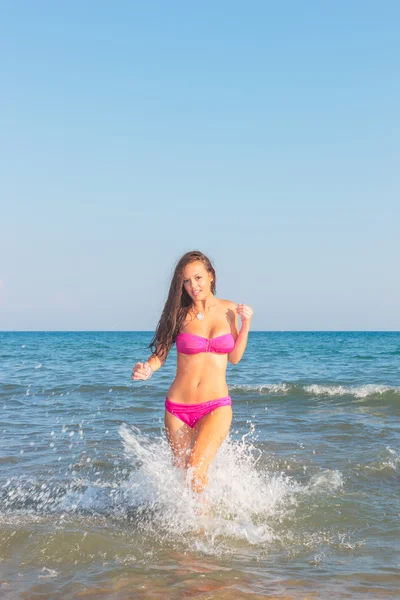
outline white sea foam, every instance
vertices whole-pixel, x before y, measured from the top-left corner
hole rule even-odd
[[[226,440],[220,449],[209,470],[209,485],[203,497],[192,493],[185,479],[185,474],[172,466],[170,452],[165,439],[148,439],[137,429],[122,425],[119,430],[123,441],[126,455],[131,458],[136,468],[122,488],[124,503],[136,511],[136,521],[146,531],[163,531],[168,538],[182,539],[201,528],[205,534],[201,541],[201,551],[216,552],[215,541],[217,537],[241,539],[251,544],[262,544],[271,542],[279,537],[275,524],[292,514],[302,497],[311,493],[327,494],[343,485],[342,475],[337,471],[326,471],[311,479],[309,485],[302,485],[283,473],[270,472],[267,467],[257,465],[260,456],[255,447],[244,437],[238,441]],[[207,517],[199,517],[204,501],[207,505]]]
[[[273,537],[270,528],[266,525],[259,526],[254,524],[254,517],[277,515],[285,512],[285,498],[297,491],[300,487],[287,477],[257,470],[255,466],[258,459],[253,452],[253,448],[243,440],[239,442],[225,441],[209,470],[209,483],[205,500],[209,508],[211,517],[201,524],[211,536],[222,535],[247,539],[251,544],[269,540]],[[121,425],[120,433],[124,441],[125,452],[140,464],[125,486],[124,495],[131,503],[152,509],[152,517],[171,533],[182,535],[199,527],[198,515],[202,500],[197,494],[192,494],[185,480],[185,474],[172,466],[170,452],[166,442],[162,440],[151,441],[142,436],[139,431]]]
[[[336,396],[351,395],[357,398],[365,398],[374,395],[381,395],[387,392],[400,393],[400,386],[387,386],[383,385],[369,384],[358,386],[328,385],[324,385],[312,384],[314,385],[303,386],[305,391],[310,394],[319,396],[321,395]]]
[[[391,472],[400,470],[400,453],[388,446],[385,449],[380,451],[378,455],[378,460],[371,464],[365,466],[365,469],[372,471],[385,472]]]
[[[343,476],[340,471],[336,470],[326,470],[312,476],[309,481],[308,488],[309,491],[318,491],[319,493],[324,492],[330,493],[334,491],[343,486],[344,483]]]
[[[382,395],[389,392],[400,394],[400,386],[392,386],[375,384],[355,385],[337,385],[333,384],[329,385],[317,384],[304,385],[291,383],[282,382],[280,383],[268,383],[256,385],[251,384],[233,385],[229,386],[229,392],[237,392],[250,393],[264,395],[274,394],[287,395],[291,393],[304,393],[315,396],[340,396],[349,395],[361,399],[376,395]]]
[[[387,445],[386,450],[388,454],[388,459],[383,461],[383,465],[387,468],[389,468],[395,471],[397,471],[400,467],[400,454],[388,446]]]
[[[233,385],[229,386],[229,391],[235,391],[252,392],[262,394],[277,394],[282,393],[284,394],[288,392],[292,389],[293,385],[281,382],[283,383],[274,384],[270,383],[257,385]]]
[[[40,579],[51,579],[57,577],[59,574],[60,573],[52,569],[45,567],[43,567],[41,571],[42,574],[37,577]]]

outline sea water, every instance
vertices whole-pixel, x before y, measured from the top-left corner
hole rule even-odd
[[[206,515],[198,510],[198,496],[191,494],[182,472],[173,467],[163,428],[164,399],[176,369],[176,352],[173,348],[164,367],[145,383],[130,380],[133,363],[148,357],[149,332],[22,333],[0,333],[0,598],[66,598],[137,599],[347,598],[374,599],[400,596],[399,496],[400,464],[400,333],[317,333],[251,332],[245,358],[237,365],[229,365],[227,375],[234,415],[231,431],[210,468]]]

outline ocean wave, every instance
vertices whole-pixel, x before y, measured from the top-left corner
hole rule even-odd
[[[287,393],[296,387],[294,384],[282,383],[278,383],[274,384],[270,383],[265,384],[243,385],[229,385],[229,391],[235,391],[247,393],[259,393],[260,395],[267,394],[285,394]]]
[[[389,393],[400,394],[400,386],[391,386],[375,384],[368,384],[356,386],[336,385],[324,385],[314,384],[312,385],[304,386],[305,392],[314,396],[319,396],[323,395],[328,396],[343,396],[348,395],[353,396],[356,398],[366,398],[370,396],[383,395]]]
[[[379,455],[377,460],[370,464],[364,465],[360,468],[377,473],[388,474],[400,473],[400,454],[395,450],[388,445],[385,449],[380,451]]]
[[[5,397],[9,397],[12,395],[22,395],[31,396],[35,395],[48,396],[67,396],[73,393],[76,394],[98,395],[121,394],[132,393],[132,384],[122,385],[108,384],[84,384],[74,385],[68,384],[51,386],[35,385],[31,383],[8,383],[0,385],[0,398]]]
[[[283,382],[271,382],[248,384],[230,384],[228,388],[230,393],[239,395],[282,396],[312,396],[316,397],[325,396],[351,396],[357,399],[362,399],[374,396],[378,397],[389,396],[400,399],[400,386],[373,383],[354,385],[338,383],[307,383]],[[23,401],[23,396],[35,396],[39,395],[44,397],[78,395],[103,396],[132,394],[138,389],[130,383],[126,385],[102,384],[58,385],[54,387],[40,387],[30,384],[13,383],[0,385],[0,400],[4,398]],[[148,385],[139,387],[141,395],[146,393]]]
[[[233,385],[229,386],[229,391],[244,396],[248,395],[273,396],[284,396],[288,399],[302,397],[340,397],[349,396],[355,399],[365,399],[374,398],[397,402],[400,400],[400,386],[393,386],[378,384],[350,385],[338,384],[303,384],[280,382],[282,383],[274,383]]]

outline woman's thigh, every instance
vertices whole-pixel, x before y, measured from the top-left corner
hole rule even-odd
[[[193,430],[179,419],[167,411],[165,411],[165,420],[164,418],[167,438],[168,441],[174,456],[174,465],[181,467],[186,467],[187,454],[191,444],[193,435]]]
[[[215,409],[198,421],[193,429],[193,435],[192,448],[188,462],[188,466],[196,468],[197,473],[202,474],[207,473],[209,466],[216,454],[220,446],[228,434],[232,420],[232,410],[231,406],[222,406]]]

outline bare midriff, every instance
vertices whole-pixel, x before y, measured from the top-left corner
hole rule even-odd
[[[178,353],[177,360],[177,371],[176,376],[168,391],[167,397],[170,401],[178,403],[199,403],[206,402],[220,398],[228,395],[228,389],[226,381],[227,354],[220,354],[208,352],[203,352],[195,355],[189,355]]]

